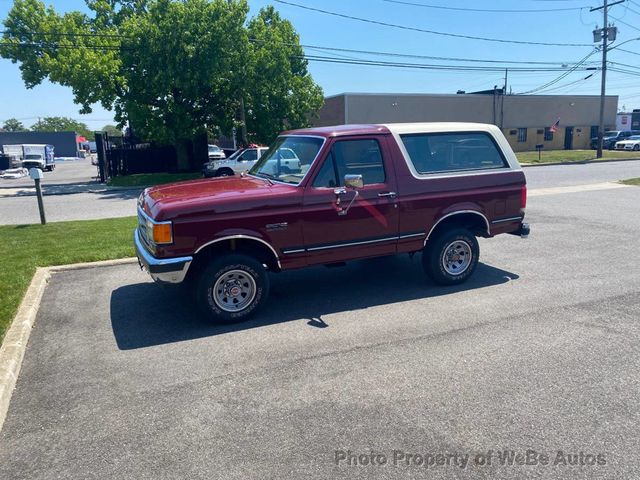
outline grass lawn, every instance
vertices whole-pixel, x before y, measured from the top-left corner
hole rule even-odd
[[[117,176],[110,179],[108,183],[109,186],[126,187],[144,187],[192,179],[202,178],[202,174],[195,172],[190,172],[186,173],[160,173],[138,174],[123,176]]]
[[[631,185],[640,186],[640,177],[636,178],[627,179],[620,182],[627,185]]]
[[[588,160],[592,160],[596,158],[596,150],[556,150],[554,151],[542,151],[541,160],[538,160],[538,152],[521,152],[515,153],[520,163],[549,163],[572,162],[578,162]],[[615,151],[605,150],[603,153],[603,159],[636,159],[640,158],[640,152],[635,152]]]
[[[132,238],[132,234],[137,222],[136,216],[123,218],[82,221],[58,222],[45,225],[22,225],[0,226],[0,242],[5,253],[0,264],[0,343],[4,336],[37,267],[51,266],[128,257],[135,255]]]

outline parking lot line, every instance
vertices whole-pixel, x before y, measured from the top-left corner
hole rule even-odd
[[[591,191],[597,191],[622,188],[628,188],[632,186],[614,182],[603,182],[593,184],[575,185],[559,187],[541,188],[529,190],[528,195],[529,197],[560,194],[584,192]]]

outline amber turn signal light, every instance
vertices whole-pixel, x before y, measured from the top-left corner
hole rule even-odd
[[[153,225],[153,240],[155,244],[165,244],[172,243],[172,223],[159,223]]]

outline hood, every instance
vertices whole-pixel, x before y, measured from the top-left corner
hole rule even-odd
[[[263,179],[247,176],[230,176],[186,181],[147,188],[144,193],[145,203],[145,210],[156,220],[167,220],[184,213],[192,213],[218,211],[229,211],[250,208],[253,201],[269,196],[284,194],[296,189],[295,185],[271,184]]]

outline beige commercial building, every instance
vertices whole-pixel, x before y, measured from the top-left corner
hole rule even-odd
[[[598,134],[600,97],[595,95],[532,95],[528,96],[492,94],[379,94],[345,93],[325,98],[325,103],[314,122],[317,127],[340,124],[451,121],[490,123],[501,127],[507,139],[515,151],[535,150],[536,145],[543,144],[545,150],[564,149],[590,149],[590,139]],[[618,96],[607,96],[605,103],[605,129],[615,129],[618,100]],[[559,120],[556,133],[551,132],[551,128]]]

